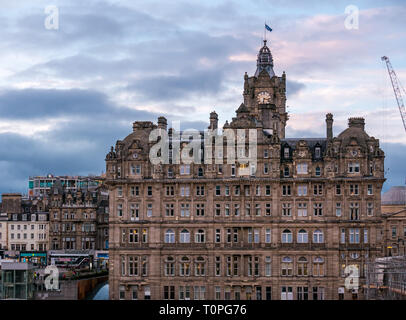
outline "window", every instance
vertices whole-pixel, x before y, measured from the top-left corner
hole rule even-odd
[[[180,165],[180,175],[186,175],[190,174],[190,165]]]
[[[230,188],[227,184],[225,187],[225,196],[230,196]]]
[[[189,217],[190,215],[190,207],[189,203],[181,203],[180,206],[180,213],[181,217]]]
[[[152,205],[153,204],[149,203],[147,205],[147,217],[152,217]]]
[[[179,286],[179,300],[190,300],[190,286]]]
[[[195,243],[204,243],[205,241],[205,231],[201,229],[199,229],[195,234]]]
[[[217,276],[221,276],[221,258],[220,256],[216,256],[215,259],[215,275]]]
[[[301,229],[298,233],[297,238],[297,242],[300,243],[308,243],[308,234],[305,230]]]
[[[307,215],[307,203],[299,202],[298,205],[298,217],[306,217]]]
[[[358,186],[359,188],[358,184],[350,184],[350,195],[359,195],[359,190]]]
[[[293,274],[293,263],[291,258],[289,257],[285,257],[282,259],[281,270],[281,275],[284,276],[292,276]]]
[[[264,174],[268,174],[269,172],[269,167],[268,163],[264,163],[264,165],[263,170],[264,168],[263,172]]]
[[[168,217],[173,217],[174,215],[174,204],[166,204],[165,207],[165,216]]]
[[[360,237],[359,230],[358,228],[354,229],[353,228],[349,229],[349,243],[360,243]]]
[[[194,289],[194,300],[205,300],[205,293],[206,289],[205,286],[195,286]]]
[[[314,203],[313,207],[314,211],[314,216],[322,216],[323,214],[323,204],[321,203]]]
[[[259,243],[260,241],[260,234],[259,229],[254,229],[254,243]]]
[[[175,298],[175,287],[173,286],[164,286],[164,299],[167,300],[174,300]]]
[[[152,196],[152,186],[147,186],[147,196]]]
[[[196,196],[204,196],[204,186],[197,186],[196,189]]]
[[[286,166],[284,168],[284,177],[289,177],[290,173],[289,168],[290,167]]]
[[[120,286],[119,289],[119,298],[120,300],[124,300],[125,298],[125,288],[124,286]]]
[[[341,195],[341,185],[339,184],[337,184],[335,190],[336,195]]]
[[[238,185],[234,187],[234,192],[235,196],[239,196],[240,194],[240,186]]]
[[[285,159],[289,158],[290,154],[290,150],[289,147],[285,147],[284,150],[284,157]]]
[[[340,243],[344,244],[345,242],[345,229],[341,229],[340,238]]]
[[[373,195],[373,185],[372,184],[368,184],[367,189],[367,194],[369,195]]]
[[[196,216],[204,216],[204,204],[196,204]]]
[[[315,150],[315,158],[317,158],[317,159],[321,157],[321,148],[320,147],[316,147]]]
[[[313,276],[317,277],[322,276],[324,276],[324,259],[320,257],[316,257],[313,261]]]
[[[230,205],[229,204],[225,204],[225,216],[229,216],[230,214]]]
[[[339,217],[343,214],[342,213],[341,203],[336,203],[336,207],[335,212],[336,210],[336,216]]]
[[[300,163],[298,164],[297,165],[297,174],[307,174],[308,172],[308,167],[307,163]]]
[[[265,215],[267,216],[271,216],[271,203],[266,203],[265,206]]]
[[[255,212],[256,216],[260,216],[261,214],[261,205],[259,204],[255,204]]]
[[[266,300],[271,300],[272,298],[272,287],[267,286],[265,289],[267,290],[265,290],[266,292]]]
[[[123,215],[123,206],[122,204],[118,204],[117,207],[117,213],[118,217],[122,217]]]
[[[291,203],[283,203],[282,206],[282,216],[291,216]]]
[[[397,236],[397,230],[396,226],[392,226],[391,231],[392,229],[392,238],[396,238]]]
[[[307,185],[299,185],[297,191],[297,195],[300,196],[307,196]]]
[[[372,216],[373,214],[374,208],[374,204],[372,202],[368,202],[367,205],[367,214],[368,216]]]
[[[231,165],[231,176],[235,176],[235,165],[233,165],[235,164]]]
[[[315,176],[321,176],[321,169],[318,165],[315,170]]]
[[[121,186],[118,186],[117,189],[117,196],[119,197],[123,196],[123,191],[122,193],[123,190]]]
[[[138,229],[129,229],[129,243],[137,243],[139,242],[139,238]]]
[[[315,184],[313,187],[313,194],[317,196],[318,195],[323,195],[323,185],[321,184]]]
[[[260,185],[257,185],[256,188],[256,196],[260,196],[261,194],[261,189]]]
[[[185,197],[186,195],[186,197],[190,195],[190,190],[189,186],[181,186],[180,189],[180,196]]]
[[[269,157],[269,153],[267,149],[265,149],[264,152],[264,158],[268,158]]]
[[[216,229],[215,232],[215,243],[220,243],[221,241],[221,231],[220,229]]]
[[[298,260],[297,271],[297,275],[300,276],[308,276],[308,262],[306,258],[304,257],[300,257]]]
[[[245,214],[246,216],[250,216],[251,214],[251,207],[250,203],[246,203],[245,208]]]
[[[291,186],[289,185],[283,185],[282,188],[282,195],[285,196],[290,196],[291,194]]]
[[[271,258],[270,256],[266,256],[265,259],[265,276],[270,277],[271,275]]]
[[[364,229],[364,243],[368,243],[368,229]]]
[[[220,216],[221,214],[221,205],[220,203],[216,203],[215,206],[215,216]]]
[[[313,237],[313,243],[322,243],[324,242],[324,238],[323,233],[321,230],[316,230],[315,232],[314,230]]]
[[[203,177],[204,174],[203,169],[204,168],[199,167],[198,170],[198,175],[199,177]]]
[[[290,230],[286,229],[282,232],[282,243],[292,243],[292,234]]]
[[[184,229],[183,229],[180,234],[180,243],[190,243],[190,232],[188,230]]]
[[[220,196],[221,194],[221,186],[217,185],[216,188],[215,194],[216,196]]]
[[[179,275],[182,276],[190,276],[190,262],[189,258],[185,257],[182,257],[180,262]]]
[[[138,262],[139,258],[136,256],[129,256],[128,259],[128,275],[131,276],[138,276]]]
[[[238,241],[238,228],[234,228],[233,231],[233,239],[234,243],[237,243]]]
[[[175,234],[173,230],[172,229],[168,229],[167,231],[166,229],[165,236],[165,243],[174,243],[175,241]]]
[[[359,220],[359,203],[350,203],[350,220],[354,221]]]
[[[270,185],[266,185],[265,188],[265,194],[266,196],[270,196],[271,194],[271,186]]]
[[[203,257],[198,257],[195,262],[195,276],[204,276],[205,274],[205,261]]]
[[[271,230],[272,229],[269,228],[265,229],[265,243],[271,243]]]
[[[358,162],[352,162],[348,164],[348,173],[359,173],[360,171],[360,166]]]
[[[174,196],[174,186],[166,186],[166,196]]]

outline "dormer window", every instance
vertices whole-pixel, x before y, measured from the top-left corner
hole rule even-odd
[[[289,158],[290,152],[290,151],[289,147],[285,147],[284,150],[284,158]]]
[[[316,176],[320,176],[321,174],[321,169],[318,165],[315,170],[315,174]]]
[[[199,177],[203,177],[203,168],[199,167],[201,168],[198,168],[198,175]]]
[[[315,150],[315,158],[320,158],[321,156],[321,148],[320,147],[316,147]]]
[[[289,168],[290,167],[286,166],[284,168],[284,177],[289,177],[289,172],[290,174],[289,169]]]

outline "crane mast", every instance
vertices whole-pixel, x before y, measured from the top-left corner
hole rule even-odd
[[[406,132],[406,112],[402,97],[401,90],[400,91],[401,86],[396,74],[394,70],[388,57],[384,56],[380,59],[386,63],[387,68],[391,81],[392,85],[395,95],[399,109],[403,123],[403,125]]]

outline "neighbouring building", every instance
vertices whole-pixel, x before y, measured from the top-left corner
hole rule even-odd
[[[108,227],[104,217],[105,212],[109,212],[101,206],[107,205],[106,201],[106,195],[101,192],[100,188],[93,190],[86,189],[86,190],[79,189],[74,192],[63,187],[61,181],[57,180],[52,187],[49,194],[50,233],[50,250],[89,250],[104,249],[105,241],[109,239],[104,236],[106,232],[104,229]],[[98,248],[98,237],[97,233],[99,229],[103,232],[103,236],[99,238],[104,242],[99,244],[103,247]],[[101,227],[99,227],[98,220],[98,215],[103,216]]]
[[[0,223],[1,225],[1,231],[2,247],[12,251],[46,251],[48,248],[49,216],[47,211],[41,211],[46,209],[46,205],[40,200],[33,201],[29,200],[22,200],[21,194],[2,194],[2,211]]]
[[[406,186],[395,186],[382,195],[382,204],[381,208],[384,219],[385,251],[385,256],[406,256]]]
[[[48,176],[30,176],[29,179],[28,198],[42,197],[46,197],[51,188],[58,179],[62,185],[65,189],[70,191],[75,192],[79,189],[88,189],[92,190],[96,188],[101,185],[104,178],[101,176],[55,176],[51,174],[46,175]]]
[[[256,130],[257,134],[257,164],[248,170],[243,162],[215,164],[173,164],[173,150],[169,154],[170,164],[152,164],[148,155],[154,143],[149,142],[150,132],[157,128],[168,133],[170,150],[177,138],[172,129],[167,130],[167,120],[159,116],[157,124],[146,121],[133,122],[133,131],[123,140],[118,140],[106,157],[106,183],[109,188],[109,281],[110,299],[294,299],[303,300],[364,298],[363,290],[344,287],[349,265],[359,270],[361,288],[365,282],[365,264],[383,253],[383,236],[380,200],[384,174],[384,154],[379,145],[379,140],[366,134],[364,118],[350,118],[346,129],[337,135],[333,135],[333,115],[326,115],[326,136],[318,138],[285,138],[285,129],[288,119],[286,111],[286,75],[275,76],[271,52],[265,42],[258,55],[257,68],[254,76],[244,75],[243,101],[231,122],[226,121],[222,129]],[[210,129],[218,129],[218,115],[214,111],[210,115]]]
[[[15,299],[24,300],[34,299],[34,269],[33,265],[29,263],[17,262],[10,262],[2,261],[1,265],[0,276],[0,299],[3,300],[17,300]]]

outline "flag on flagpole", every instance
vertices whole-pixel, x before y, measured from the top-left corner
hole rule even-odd
[[[272,29],[265,23],[265,26],[266,30],[270,31],[271,33]]]

